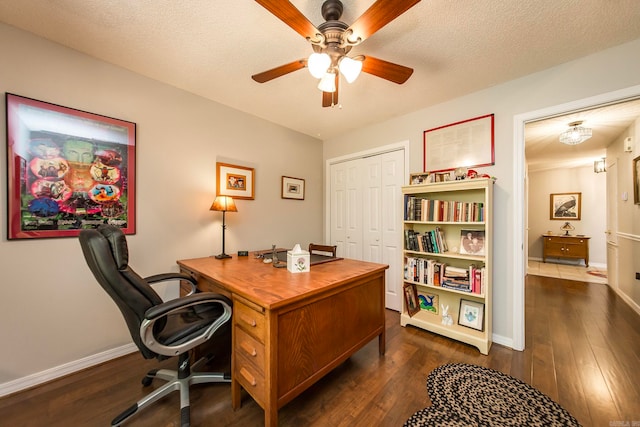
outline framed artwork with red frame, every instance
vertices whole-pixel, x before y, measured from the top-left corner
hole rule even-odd
[[[77,236],[82,229],[90,229],[106,223],[118,226],[127,234],[135,234],[135,174],[136,124],[130,122],[7,93],[6,98],[7,138],[7,192],[8,196],[7,235],[9,240]]]
[[[478,117],[449,124],[424,131],[423,152],[423,171],[427,173],[449,171],[461,167],[477,167],[495,165],[494,128],[494,113]]]

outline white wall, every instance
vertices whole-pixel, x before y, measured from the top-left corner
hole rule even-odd
[[[559,229],[566,221],[550,220],[550,193],[581,193],[581,220],[569,220],[570,224],[576,228],[570,234],[583,234],[591,237],[589,244],[590,265],[594,265],[602,267],[606,267],[606,240],[605,236],[606,226],[606,173],[594,174],[592,165],[587,167],[567,168],[529,172],[528,217],[528,258],[542,260],[543,247],[542,234],[550,231],[554,234],[565,234]]]
[[[515,260],[523,257],[520,237],[513,234],[514,224],[521,220],[513,218],[516,205],[524,206],[524,199],[514,199],[514,194],[523,194],[524,183],[515,181],[516,169],[525,169],[523,165],[514,165],[515,145],[525,143],[514,139],[514,116],[629,87],[640,85],[640,39],[537,73],[384,122],[371,125],[325,141],[323,155],[325,159],[341,156],[351,151],[362,151],[394,141],[406,139],[410,141],[410,172],[422,171],[423,130],[491,113],[495,113],[495,165],[480,171],[497,177],[494,202],[495,220],[494,253],[494,339],[498,342],[510,345],[514,337],[513,323],[514,313],[522,313],[523,307],[513,307],[514,293],[521,284],[514,280]]]
[[[315,139],[102,62],[0,23],[0,92],[7,92],[137,123],[137,234],[128,238],[132,266],[142,275],[177,270],[175,260],[217,254],[221,249],[221,213],[208,211],[215,195],[215,163],[221,160],[256,168],[255,200],[237,200],[238,213],[227,214],[226,252],[270,248],[272,243],[285,247],[322,241],[322,142]],[[3,148],[1,161],[3,172],[0,177],[0,217],[3,224],[0,245],[0,340],[3,350],[0,354],[0,385],[131,343],[123,320],[115,305],[98,285],[87,268],[76,238],[8,241],[6,233],[6,152]],[[304,201],[280,199],[281,175],[306,179],[306,196]],[[0,135],[6,135],[4,98],[1,103]]]
[[[635,123],[619,136],[614,143],[607,148],[607,165],[615,163],[616,176],[612,176],[607,172],[608,179],[617,179],[617,194],[611,196],[609,200],[617,205],[617,229],[611,231],[616,234],[612,240],[617,242],[618,266],[617,276],[619,281],[616,291],[640,314],[640,281],[635,278],[636,273],[640,271],[640,204],[634,204],[633,161],[640,156],[640,118]],[[625,137],[630,137],[634,140],[631,153],[623,150]],[[623,196],[625,192],[627,196],[626,201]]]

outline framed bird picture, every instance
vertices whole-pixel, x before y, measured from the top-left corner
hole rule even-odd
[[[550,220],[581,220],[581,192],[575,192],[573,193],[554,193],[550,194]]]

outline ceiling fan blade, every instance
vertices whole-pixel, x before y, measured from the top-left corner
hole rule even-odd
[[[421,0],[378,0],[368,9],[351,25],[347,31],[351,30],[352,34],[348,36],[349,42],[355,44],[360,43],[403,13],[419,2]]]
[[[256,2],[262,6],[294,30],[305,38],[316,39],[316,35],[320,34],[320,31],[294,6],[290,1],[284,0],[256,0]]]
[[[365,56],[363,61],[362,72],[368,73],[387,80],[400,84],[406,82],[413,72],[413,69],[400,65],[369,56]]]
[[[306,59],[301,59],[260,73],[251,76],[253,80],[259,83],[264,83],[271,80],[306,67]]]
[[[328,92],[322,92],[322,107],[332,107],[338,105],[338,98],[339,80],[339,76],[340,75],[336,74],[335,81],[336,90],[332,93]]]

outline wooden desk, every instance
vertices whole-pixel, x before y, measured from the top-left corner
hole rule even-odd
[[[195,277],[201,290],[222,293],[233,299],[232,358],[232,405],[235,410],[241,406],[241,387],[245,389],[265,411],[265,426],[276,426],[278,422],[278,409],[289,402],[377,336],[380,356],[385,353],[385,324],[384,273],[387,265],[345,259],[312,266],[309,273],[291,273],[285,268],[275,268],[252,257],[234,257],[222,260],[211,257],[178,261],[181,271]]]
[[[589,241],[590,237],[584,236],[575,236],[555,235],[543,234],[543,262],[546,262],[546,258],[584,259],[587,268],[589,265]]]

